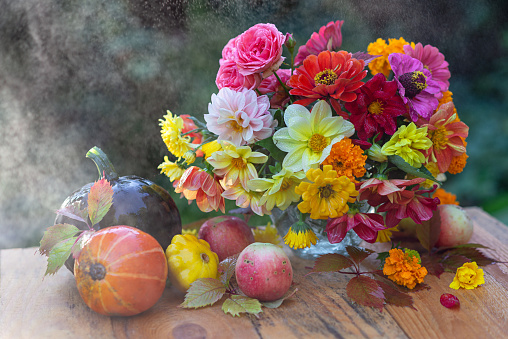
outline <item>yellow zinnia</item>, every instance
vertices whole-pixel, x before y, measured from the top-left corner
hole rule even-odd
[[[397,155],[401,157],[412,166],[419,169],[426,160],[425,155],[420,151],[424,151],[428,149],[432,146],[432,141],[427,136],[427,127],[417,128],[415,124],[412,122],[408,125],[401,125],[388,142],[385,143],[381,149],[381,152],[386,155]]]
[[[310,182],[302,182],[295,188],[295,192],[301,195],[303,201],[298,204],[298,209],[303,213],[310,213],[311,219],[319,219],[336,218],[341,216],[348,211],[348,202],[353,203],[358,193],[355,188],[355,184],[350,179],[345,176],[338,177],[337,173],[331,165],[324,165],[323,170],[319,169],[311,169],[307,171],[306,176]]]
[[[390,74],[391,68],[388,59],[388,55],[392,53],[404,53],[403,46],[406,45],[416,46],[413,42],[409,43],[402,37],[398,39],[389,39],[388,45],[384,39],[379,38],[374,42],[369,44],[367,48],[367,52],[372,55],[380,55],[380,56],[371,61],[368,66],[371,71],[372,75],[379,73],[381,73],[387,76]]]

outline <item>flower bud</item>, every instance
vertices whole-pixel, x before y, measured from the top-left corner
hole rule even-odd
[[[196,155],[195,151],[191,150],[189,150],[183,154],[183,158],[184,158],[186,163],[190,165],[191,164],[196,160]]]
[[[375,143],[367,150],[367,155],[369,159],[376,161],[381,163],[387,161],[387,156],[382,153],[381,150],[381,146]]]
[[[291,33],[286,33],[285,40],[285,45],[288,49],[291,54],[293,53],[294,49],[295,45],[296,47],[296,42],[293,37]]]

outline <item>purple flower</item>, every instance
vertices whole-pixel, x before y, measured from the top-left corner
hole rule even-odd
[[[438,105],[438,100],[435,95],[437,95],[441,92],[439,84],[432,79],[432,74],[423,66],[422,62],[410,56],[399,53],[393,53],[388,56],[390,65],[394,74],[394,78],[398,85],[399,93],[405,104],[409,105],[409,114],[412,121],[417,121],[419,116],[427,120],[429,119]]]

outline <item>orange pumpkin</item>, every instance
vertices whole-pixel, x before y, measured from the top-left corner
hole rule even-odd
[[[75,263],[74,270],[78,291],[85,302],[93,311],[110,316],[116,315],[129,316],[143,312],[153,306],[160,298],[165,287],[168,271],[165,254],[161,246],[151,235],[130,226],[114,226],[99,230],[87,241]]]

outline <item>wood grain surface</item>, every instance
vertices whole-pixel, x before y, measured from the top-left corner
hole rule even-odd
[[[508,268],[505,263],[485,266],[485,284],[473,290],[453,290],[448,287],[453,278],[453,273],[443,273],[440,278],[428,275],[424,281],[432,288],[412,293],[416,310],[405,307],[387,306],[382,312],[355,304],[346,296],[345,287],[351,276],[335,273],[306,275],[314,262],[293,257],[287,247],[294,270],[294,281],[299,291],[277,309],[264,308],[259,317],[249,316],[233,317],[222,312],[221,301],[212,306],[193,310],[178,308],[184,296],[173,287],[168,287],[157,304],[146,312],[132,317],[106,317],[91,311],[83,302],[77,291],[72,273],[62,268],[56,275],[43,278],[47,259],[36,253],[36,248],[0,250],[0,338],[217,338],[408,338],[508,338]],[[471,242],[480,243],[491,248],[489,256],[508,262],[508,228],[478,208],[468,208],[468,213],[474,222],[475,230]],[[460,309],[447,309],[440,304],[439,299],[442,293],[454,293],[461,301]],[[372,269],[377,261],[370,259],[366,264],[366,269]],[[377,243],[375,250],[384,249]]]

